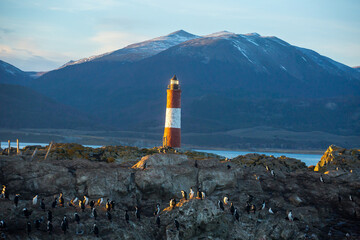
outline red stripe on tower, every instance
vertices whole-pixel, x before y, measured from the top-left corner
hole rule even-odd
[[[163,140],[163,147],[167,147],[180,148],[181,144],[181,91],[180,87],[179,82],[176,77],[176,74],[170,81],[170,85],[168,85],[167,94],[166,116],[165,123],[164,135]]]

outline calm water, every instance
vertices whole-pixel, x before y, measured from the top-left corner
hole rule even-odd
[[[322,155],[314,154],[305,154],[285,153],[264,152],[255,152],[235,151],[228,151],[208,150],[196,150],[194,151],[211,153],[215,154],[229,158],[233,158],[238,156],[240,155],[244,155],[250,153],[255,153],[268,155],[272,155],[276,157],[285,156],[291,158],[295,158],[300,160],[306,164],[308,166],[312,165],[316,165],[320,159],[321,159]]]
[[[312,165],[316,165],[320,159],[321,159],[322,155],[314,154],[304,154],[284,153],[262,152],[256,152],[234,151],[229,151],[209,150],[196,150],[194,151],[212,153],[229,158],[233,158],[238,156],[240,155],[244,155],[250,153],[255,153],[268,155],[272,155],[276,157],[279,157],[283,155],[291,158],[295,158],[300,160],[306,164],[308,166]],[[20,142],[18,147],[22,148],[29,145],[38,145],[45,146],[49,144],[47,143],[28,143]],[[86,147],[98,148],[103,147],[100,145],[82,145]],[[4,148],[3,149],[8,147],[8,143],[6,142],[1,142],[1,148]],[[11,142],[11,147],[16,147],[16,142]]]

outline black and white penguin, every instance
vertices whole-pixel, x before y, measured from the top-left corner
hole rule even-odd
[[[234,216],[237,222],[238,220],[239,222],[239,215],[236,207],[234,211]]]
[[[222,201],[220,199],[218,202],[218,206],[220,209],[224,211],[224,206]]]
[[[128,210],[125,210],[125,219],[127,223],[129,223],[129,219]]]
[[[97,205],[100,206],[102,205],[104,201],[103,198],[99,198],[97,202]]]
[[[91,209],[93,209],[95,205],[95,201],[93,199],[92,201],[91,199],[90,204]]]
[[[106,211],[107,220],[108,219],[111,223],[112,217],[112,216],[110,212],[108,211]]]
[[[230,211],[233,216],[235,209],[232,202],[231,201],[230,207]]]
[[[320,182],[324,183],[323,177],[321,173],[319,180],[320,178]]]
[[[58,199],[59,203],[59,205],[62,207],[64,207],[64,201],[63,194],[61,191]]]
[[[63,220],[65,225],[67,229],[69,228],[68,223],[69,225],[66,215],[64,215]]]
[[[14,202],[16,208],[17,207],[19,202],[20,194],[16,194],[14,198]]]
[[[189,193],[189,199],[193,199],[195,197],[195,193],[192,188],[191,186]]]
[[[160,218],[159,214],[156,219],[156,223],[158,227],[159,229],[161,224]]]
[[[270,172],[273,177],[275,178],[276,175],[275,174],[274,170],[271,170]]]
[[[50,220],[49,222],[48,220],[47,225],[47,230],[51,236],[53,230],[53,226]]]
[[[180,225],[176,218],[174,220],[174,224],[177,230],[179,230]]]
[[[198,168],[198,164],[196,159],[194,164],[195,168]]]
[[[182,198],[185,200],[187,200],[187,193],[186,192],[182,190],[181,192],[182,194]]]
[[[264,199],[261,207],[261,210],[264,210],[266,206],[265,201]]]
[[[349,196],[349,200],[351,201],[355,201],[354,200],[351,194]]]
[[[113,199],[110,203],[111,209],[115,210],[115,202]]]
[[[273,213],[271,206],[268,211],[270,214],[274,214],[274,211]]]
[[[140,211],[138,207],[136,206],[135,205],[136,212],[135,210],[135,215],[138,220],[140,221]]]
[[[287,217],[287,221],[288,220],[292,222],[294,220],[292,215],[292,211],[291,209],[288,213]]]
[[[106,205],[106,209],[107,211],[111,211],[111,204],[109,199],[107,199]]]
[[[89,198],[88,197],[84,195],[84,204],[87,205],[89,204]]]
[[[48,210],[47,217],[48,221],[52,221],[52,211]]]
[[[1,220],[0,223],[0,228],[1,230],[5,230],[7,226],[5,221],[3,220]]]
[[[96,225],[95,223],[93,227],[93,232],[96,237],[99,237],[99,230],[97,226]]]
[[[157,203],[154,213],[155,216],[161,213],[160,212],[161,210],[160,209],[160,205],[161,204]]]
[[[27,234],[30,235],[32,229],[31,224],[28,220],[26,230],[27,230]]]
[[[40,226],[40,221],[41,220],[37,219],[34,221],[35,229],[38,230],[39,230]]]
[[[45,203],[43,197],[40,202],[40,207],[45,213]]]
[[[226,195],[223,199],[224,204],[227,205],[228,205],[229,199]]]
[[[248,195],[248,202],[251,203],[253,201],[254,197],[254,196],[250,194],[246,194]]]
[[[38,199],[38,195],[34,196],[34,197],[32,201],[32,204],[35,205],[37,205]]]
[[[93,208],[92,211],[92,216],[93,216],[96,221],[97,219],[97,213],[96,208]]]
[[[23,210],[22,210],[25,217],[28,219],[31,214],[32,214],[32,210],[28,210],[27,208],[23,208]]]
[[[65,235],[66,233],[67,227],[65,222],[63,221],[65,220],[62,220],[61,225],[61,229],[64,233]]]
[[[83,213],[85,210],[85,202],[80,200],[79,199],[79,204],[82,211]]]
[[[197,194],[197,198],[202,200],[202,193],[200,188],[198,188]]]
[[[75,212],[74,217],[74,218],[78,225],[80,222],[80,217],[77,212],[76,214]]]
[[[232,168],[231,167],[228,163],[227,168],[228,170]]]

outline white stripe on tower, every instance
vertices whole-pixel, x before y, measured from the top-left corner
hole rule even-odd
[[[181,128],[181,108],[166,108],[166,117],[165,128]]]

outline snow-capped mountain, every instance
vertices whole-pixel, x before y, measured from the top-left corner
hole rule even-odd
[[[143,59],[154,55],[169,48],[179,44],[183,42],[200,37],[187,32],[183,30],[180,30],[169,34],[165,36],[158,37],[153,39],[138,43],[132,44],[124,48],[114,51],[82,59],[75,61],[71,61],[59,68],[61,68],[71,65],[73,65],[93,61],[118,61],[131,62]]]

